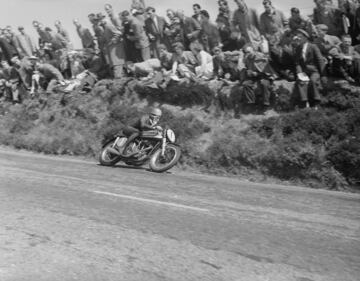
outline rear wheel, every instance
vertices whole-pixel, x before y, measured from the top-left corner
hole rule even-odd
[[[109,149],[114,149],[113,147],[114,143],[116,140],[109,142],[108,144],[104,146],[100,153],[99,157],[99,161],[101,165],[106,166],[113,166],[120,161],[121,157],[120,156],[110,152]]]
[[[181,151],[180,147],[173,144],[168,144],[166,147],[165,152],[163,157],[161,154],[161,148],[156,151],[152,156],[149,163],[150,167],[151,170],[155,172],[163,172],[168,170],[175,166],[179,160],[181,155]]]

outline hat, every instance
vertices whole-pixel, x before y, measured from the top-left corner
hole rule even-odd
[[[302,29],[297,29],[296,32],[296,34],[302,34],[304,36],[308,39],[310,38],[309,33]]]
[[[316,25],[316,27],[318,30],[327,31],[329,30],[327,29],[329,29],[327,25],[323,24],[320,24]]]

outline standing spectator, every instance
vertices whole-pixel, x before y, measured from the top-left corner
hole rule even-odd
[[[311,20],[302,16],[299,9],[294,7],[295,8],[291,8],[290,13],[291,11],[291,16],[289,19],[289,26],[292,36],[293,36],[297,29],[302,29],[306,31],[311,35],[315,32],[315,30],[311,21]]]
[[[265,11],[261,14],[260,19],[260,31],[262,35],[264,35],[267,40],[272,43],[276,43],[279,42],[284,32],[288,25],[288,21],[282,12],[274,8],[271,0],[263,0],[263,4]]]
[[[360,6],[356,9],[355,16],[355,17],[353,21],[354,23],[353,33],[354,41],[355,44],[360,44]]]
[[[52,36],[44,30],[44,28],[43,24],[39,23],[39,22],[34,20],[33,22],[33,26],[36,30],[40,38],[39,39],[39,45],[43,45],[47,43],[50,44],[52,40]]]
[[[184,32],[182,27],[182,23],[179,17],[173,10],[169,9],[166,12],[168,18],[170,22],[167,29],[166,28],[165,33],[169,41],[171,46],[173,47],[173,44],[179,42],[184,45]]]
[[[51,28],[47,27],[46,26],[45,31],[51,39],[52,40],[48,43],[51,43],[51,47],[53,51],[61,50],[62,49],[66,49],[68,46],[68,41],[59,33],[55,33]]]
[[[56,23],[54,24],[57,30],[57,34],[58,32],[68,43],[69,45],[71,42],[70,37],[68,31],[63,27],[61,22],[58,20],[54,22]]]
[[[17,44],[18,48],[18,52],[20,57],[28,57],[33,55],[36,51],[35,44],[34,46],[33,42],[28,34],[25,33],[24,27],[20,26],[18,29],[20,33],[21,34],[16,35]]]
[[[16,48],[10,43],[8,33],[6,30],[3,30],[3,32],[0,36],[0,48],[2,52],[2,58],[8,62],[8,64],[11,64],[11,58],[18,55],[17,52]]]
[[[124,66],[126,58],[125,57],[125,51],[123,41],[122,33],[114,26],[107,20],[105,18],[102,14],[98,14],[99,20],[101,17],[101,24],[104,29],[105,53],[106,58],[108,63],[112,69],[114,78],[120,78],[124,76]]]
[[[157,15],[156,12],[155,8],[151,7],[147,7],[149,8],[146,8],[147,18],[145,21],[145,30],[150,40],[151,44],[151,46],[150,44],[152,56],[158,58],[159,56],[158,47],[162,44],[168,45],[169,44],[167,39],[165,35],[165,29],[167,28],[167,24],[164,18]]]
[[[232,38],[231,34],[232,34],[230,27],[227,23],[225,19],[221,17],[218,17],[216,21],[217,27],[218,29],[223,51],[232,51],[237,49],[237,42],[236,40]]]
[[[111,5],[109,4],[105,4],[105,10],[107,14],[108,15],[111,22],[119,31],[122,31],[122,23],[119,17],[115,14]]]
[[[124,20],[129,21],[130,27],[133,31],[133,35],[128,35],[127,38],[135,44],[135,48],[139,50],[141,54],[141,61],[145,61],[151,58],[150,51],[150,43],[145,31],[143,23],[138,19],[134,17],[127,11],[123,11],[121,14],[124,19]]]
[[[260,33],[258,29],[258,22],[256,10],[248,8],[244,0],[235,0],[236,5],[237,3],[238,9],[234,13],[231,22],[232,33],[232,37],[238,41],[238,48],[242,48],[245,43],[249,43],[253,45],[256,50],[260,46],[261,40]]]
[[[313,23],[316,25],[320,24],[324,24],[329,27],[328,28],[328,33],[329,35],[333,35],[339,37],[344,33],[344,29],[342,13],[341,11],[333,6],[331,2],[327,1],[322,1],[318,0],[315,2],[317,6],[314,10],[313,19]]]
[[[219,31],[216,25],[215,25],[210,21],[210,17],[207,11],[203,10],[202,9],[201,14],[203,19],[201,23],[201,30],[200,41],[203,46],[205,51],[209,53],[211,53],[214,47],[218,46],[221,44],[221,40],[220,36]]]
[[[140,22],[144,23],[145,21],[145,17],[144,17],[146,5],[144,0],[132,0],[132,3],[130,8],[131,12],[132,15],[137,18]]]
[[[324,60],[318,47],[315,45],[309,42],[310,35],[306,31],[299,29],[295,37],[294,36],[294,41],[297,47],[295,57],[297,78],[296,89],[299,95],[301,106],[306,107],[313,106],[317,109],[317,105],[321,102],[321,98],[319,90],[320,86],[320,78],[324,76],[325,64]]]
[[[216,19],[216,22],[220,21],[224,23],[226,27],[230,27],[231,16],[231,12],[229,7],[228,4],[227,0],[219,0],[218,3],[219,7],[219,11],[218,15]]]
[[[194,15],[192,17],[201,24],[202,20],[201,10],[202,10],[200,5],[198,4],[194,4],[193,7]]]
[[[194,19],[195,18],[185,16],[184,11],[181,10],[177,12],[177,14],[181,21],[184,38],[185,48],[189,50],[190,43],[199,40],[199,36],[201,31],[201,26],[199,22]]]
[[[92,26],[97,44],[97,46],[104,61],[106,61],[105,50],[106,47],[105,46],[104,32],[104,28],[100,25],[100,20],[94,13],[88,15],[88,18]]]
[[[78,34],[81,40],[82,44],[82,48],[87,49],[95,49],[95,42],[93,37],[89,29],[87,28],[82,27],[82,26],[76,18],[73,22],[76,28]]]
[[[245,80],[241,89],[241,94],[246,110],[253,110],[255,105],[258,104],[262,107],[262,111],[265,112],[269,109],[270,105],[271,97],[274,93],[272,82],[276,77],[276,75],[269,63],[269,60],[267,56],[260,52],[256,52],[251,45],[245,45],[244,48],[244,63],[246,71],[246,76]],[[256,88],[259,87],[259,96],[256,95]]]

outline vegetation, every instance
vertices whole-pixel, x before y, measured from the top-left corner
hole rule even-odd
[[[278,179],[317,188],[343,190],[360,184],[360,98],[356,88],[333,88],[325,98],[321,110],[293,110],[289,85],[280,87],[278,109],[283,113],[270,116],[250,115],[243,116],[239,119],[234,119],[232,114],[223,112],[231,109],[236,92],[217,85],[208,86],[189,82],[182,84],[170,84],[166,90],[143,87],[134,81],[125,79],[118,81],[105,80],[98,83],[91,93],[86,94],[77,92],[67,94],[59,92],[48,96],[42,95],[33,99],[24,99],[22,104],[12,105],[8,103],[0,103],[0,144],[52,154],[83,155],[93,157],[97,155],[103,139],[116,133],[126,124],[146,112],[149,106],[160,104],[164,112],[163,119],[167,125],[174,129],[183,148],[182,167],[196,168],[200,171],[221,174],[231,174],[256,180]]]

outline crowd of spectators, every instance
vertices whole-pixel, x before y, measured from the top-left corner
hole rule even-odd
[[[18,33],[9,26],[0,30],[0,96],[16,103],[21,101],[21,88],[33,96],[41,89],[51,94],[55,87],[63,86],[65,91],[80,89],[85,92],[90,90],[97,81],[104,78],[112,78],[116,79],[128,76],[143,77],[150,80],[155,74],[161,74],[165,83],[182,79],[206,81],[218,79],[239,84],[238,93],[243,104],[251,106],[260,103],[266,110],[271,104],[271,97],[274,93],[274,80],[285,79],[295,82],[295,89],[300,107],[317,107],[321,99],[321,85],[327,82],[328,76],[345,80],[352,84],[360,84],[360,0],[338,0],[337,6],[332,0],[314,0],[315,6],[312,15],[306,16],[296,7],[291,9],[289,18],[270,0],[263,0],[264,11],[259,15],[255,9],[250,8],[244,0],[233,0],[238,7],[232,12],[227,0],[218,0],[219,11],[215,21],[211,19],[209,13],[198,4],[193,5],[193,16],[186,15],[182,10],[166,9],[166,17],[158,15],[155,7],[146,6],[143,0],[132,0],[130,8],[119,13],[114,11],[110,3],[104,6],[104,13],[94,13],[87,15],[93,30],[84,27],[76,18],[73,22],[82,44],[82,49],[74,49],[68,33],[60,21],[56,21],[53,29],[35,20],[31,23],[40,37],[36,44],[25,31],[24,27],[18,27]]]

